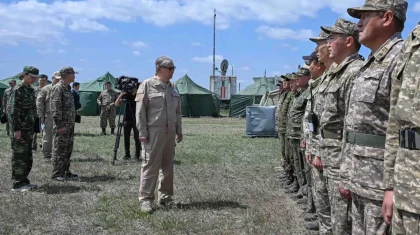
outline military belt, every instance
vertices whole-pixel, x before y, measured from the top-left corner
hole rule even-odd
[[[351,143],[358,145],[364,146],[384,149],[385,148],[385,144],[386,136],[373,135],[369,134],[359,133],[349,131],[351,132],[347,132],[347,135],[346,142]]]
[[[420,132],[418,132],[410,128],[404,128],[400,130],[400,139],[399,137],[400,143],[400,147],[403,148],[411,150],[420,150]]]
[[[327,130],[323,129],[322,128],[321,133],[322,138],[327,139],[341,139],[342,137],[342,130]]]

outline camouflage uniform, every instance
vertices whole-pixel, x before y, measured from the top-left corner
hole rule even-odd
[[[311,100],[313,99],[314,91],[317,87],[321,81],[319,77],[315,80],[311,80],[309,85],[310,89],[309,94],[307,98],[307,103],[304,114],[302,124],[303,134],[302,138],[305,139],[306,145],[305,151],[305,156],[307,155],[306,154],[310,154],[310,152],[308,152],[308,148],[311,144],[311,135],[312,137],[310,130],[308,120],[309,113],[311,112]],[[305,165],[305,177],[307,181],[308,192],[307,195],[308,199],[307,206],[307,211],[310,212],[315,212],[315,206],[313,190],[313,182],[312,169],[311,165],[310,165],[304,161]]]
[[[388,120],[390,101],[391,73],[395,66],[396,62],[395,58],[400,52],[403,41],[401,38],[401,33],[395,33],[373,54],[371,54],[360,70],[355,80],[349,101],[348,110],[345,121],[346,143],[342,153],[346,162],[342,165],[341,175],[346,187],[351,191],[352,197],[352,226],[353,234],[375,234],[377,230],[383,221],[381,208],[385,186],[383,182],[384,166],[383,158],[384,158],[385,137]]]
[[[319,152],[323,159],[324,167],[324,174],[327,178],[327,183],[331,212],[331,221],[333,234],[351,234],[350,210],[352,201],[342,198],[338,190],[340,181],[339,173],[341,164],[344,162],[341,155],[342,147],[344,119],[347,108],[349,95],[352,87],[352,83],[356,75],[363,63],[361,56],[356,53],[346,58],[331,71],[328,82],[322,88],[318,90],[318,96],[324,101],[322,111],[319,120],[319,131],[320,135]],[[328,34],[333,33],[350,35],[357,40],[358,28],[355,23],[339,18],[333,27],[320,27]]]
[[[328,190],[326,178],[323,170],[314,169],[312,170],[313,188],[315,202],[315,206],[318,217],[319,223],[319,233],[325,235],[332,234],[331,219],[331,210],[330,203],[328,195]],[[333,70],[335,66],[331,66],[320,78],[320,82],[316,89],[313,90],[313,96],[314,94],[313,103],[313,111],[319,121],[320,114],[322,111],[321,109],[324,102],[323,97],[318,95],[318,91],[321,89],[325,89],[329,81],[329,76]],[[307,151],[311,153],[312,156],[320,156],[319,151],[319,132],[317,129],[317,132],[313,133],[312,132],[310,144]]]
[[[2,103],[3,113],[5,113],[7,116],[7,107],[10,91],[11,93],[12,88],[10,87],[8,88],[4,91]],[[10,133],[9,120],[6,124],[6,131],[7,135],[10,135]]]
[[[42,150],[43,154],[45,158],[51,158],[52,148],[52,142],[53,136],[52,138],[53,130],[53,120],[51,110],[51,106],[50,101],[51,96],[52,84],[49,84],[42,88],[37,97],[36,103],[37,105],[37,113],[40,119],[43,119],[44,121],[45,126],[43,131]]]
[[[288,141],[286,137],[287,121],[288,110],[289,110],[291,102],[293,98],[293,92],[289,91],[285,91],[281,96],[279,101],[280,105],[278,128],[278,133],[280,141],[280,154],[284,171],[290,173],[292,169],[289,167],[291,167],[288,163]],[[291,79],[289,78],[291,74],[287,74],[281,78],[284,78]]]
[[[51,110],[53,121],[53,140],[52,163],[53,167],[52,178],[65,177],[72,174],[69,170],[70,166],[70,158],[73,150],[75,118],[75,107],[73,94],[71,92],[71,87],[65,84],[63,80],[61,80],[51,88]],[[73,68],[69,67],[65,67],[60,70],[61,76],[74,72]],[[63,128],[67,129],[66,130],[65,134],[61,134],[57,131]]]
[[[392,75],[393,86],[392,84],[390,116],[388,124],[385,155],[384,162],[385,162],[384,177],[385,188],[394,191],[394,206],[392,222],[392,234],[407,234],[409,235],[420,234],[419,226],[420,220],[420,168],[418,163],[420,158],[420,108],[419,69],[418,65],[420,57],[419,53],[420,37],[420,22],[409,35],[403,46],[402,51]],[[413,142],[417,144],[414,149],[411,145],[411,149],[405,142],[404,145],[400,144],[400,129],[411,130],[415,131]],[[405,132],[402,136],[406,136]]]
[[[101,108],[100,121],[100,127],[103,129],[107,127],[107,120],[108,120],[110,128],[114,129],[115,127],[116,111],[115,102],[118,97],[118,93],[113,90],[108,91],[106,90],[101,92],[97,100]]]
[[[11,137],[12,159],[12,170],[13,190],[30,184],[28,176],[32,168],[33,161],[32,148],[32,140],[36,109],[35,97],[34,90],[31,85],[26,85],[22,84],[16,85],[14,89],[12,89],[9,95],[7,110],[8,118],[12,134]],[[23,72],[36,76],[39,74],[39,69],[30,66],[26,66]],[[14,139],[14,133],[19,131],[21,132],[21,139]]]
[[[291,177],[292,175],[294,182],[296,176],[294,170],[293,154],[294,150],[294,146],[293,141],[289,136],[290,129],[291,125],[290,119],[290,114],[297,96],[299,95],[299,91],[290,91],[290,101],[287,112],[287,116],[286,121],[287,123],[285,137],[285,157],[286,173],[287,171]]]
[[[37,134],[35,131],[33,135],[32,149],[36,150],[37,148]],[[34,87],[35,99],[36,100],[40,91],[42,88],[41,89],[38,85],[37,87]],[[39,118],[38,114],[36,112],[36,118]]]

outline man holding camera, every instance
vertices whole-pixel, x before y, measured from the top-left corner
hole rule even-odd
[[[126,101],[125,106],[124,121],[123,119],[124,125],[124,142],[125,152],[124,159],[127,160],[131,158],[130,151],[130,141],[131,129],[134,133],[135,149],[135,159],[140,162],[140,149],[141,151],[139,136],[139,132],[135,124],[136,122],[135,114],[136,108],[135,96],[137,89],[135,88],[130,91],[122,91],[115,102],[115,106],[118,107],[120,106],[122,101],[124,100]]]
[[[102,130],[102,135],[106,135],[107,120],[109,123],[109,125],[111,129],[111,134],[114,134],[116,113],[115,102],[118,96],[117,92],[113,91],[111,87],[112,83],[110,82],[106,82],[105,85],[106,90],[102,91],[99,96],[97,100],[98,103],[101,108],[100,121],[100,126]]]
[[[181,111],[180,96],[175,88],[175,84],[170,81],[176,68],[171,58],[163,56],[156,59],[155,64],[156,72],[154,77],[145,80],[140,86],[137,92],[136,99],[137,104],[136,113],[136,119],[142,145],[142,154],[143,162],[142,166],[139,199],[141,203],[141,211],[147,213],[153,212],[152,203],[155,198],[154,192],[160,171],[161,171],[159,191],[159,204],[162,206],[169,206],[173,205],[173,164],[175,149],[175,137],[177,134],[177,143],[181,142],[183,138],[181,122]]]

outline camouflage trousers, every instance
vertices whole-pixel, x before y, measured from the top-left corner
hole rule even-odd
[[[287,139],[286,138],[286,134],[284,133],[279,133],[280,147],[280,163],[283,169],[286,169],[286,162],[285,158],[286,146]]]
[[[292,142],[292,139],[286,138],[285,139],[285,159],[284,157],[285,163],[284,162],[285,167],[285,171],[291,174],[293,173],[293,167],[294,169],[293,162],[293,150],[291,142]]]
[[[291,148],[293,159],[293,168],[294,174],[297,178],[299,186],[301,187],[306,184],[304,167],[303,158],[302,154],[300,150],[300,146],[301,140],[299,139],[290,139]]]
[[[393,210],[392,225],[392,235],[416,235],[420,234],[420,215],[418,214],[411,213],[403,210],[398,209],[394,206]]]
[[[6,122],[6,132],[9,137],[10,135],[10,127],[8,122]]]
[[[108,110],[107,110],[105,106],[101,106],[100,121],[100,127],[102,128],[106,128],[107,126],[107,120],[111,128],[115,128],[116,126],[115,122],[116,116],[116,109],[117,108],[113,107]]]
[[[327,177],[327,181],[328,193],[330,203],[331,211],[331,222],[332,230],[333,234],[340,234],[344,235],[351,234],[351,200],[344,199],[339,192],[338,188],[340,181],[333,178]]]
[[[308,200],[307,203],[307,212],[311,213],[315,212],[314,196],[313,193],[312,167],[304,160],[304,162],[305,178],[307,183],[306,186],[307,195],[306,195]]]
[[[31,136],[32,138],[32,133],[21,131],[21,139],[15,139],[12,135],[11,139],[12,157],[12,174],[13,188],[18,188],[25,185],[29,184],[28,176],[32,168],[33,163],[32,148],[32,143]]]
[[[379,201],[366,198],[354,193],[351,194],[352,198],[352,234],[376,235],[379,228],[384,221],[382,215],[382,201]]]
[[[65,134],[59,134],[56,128],[54,128],[53,133],[54,134],[53,141],[52,162],[53,168],[52,177],[59,177],[59,176],[63,177],[69,172],[70,164],[70,158],[72,153],[74,140],[74,126],[68,126]]]
[[[332,235],[331,218],[331,211],[329,199],[328,195],[327,180],[325,176],[323,175],[323,171],[319,171],[318,169],[313,168],[311,172],[312,173],[314,200],[317,216],[318,214],[319,228],[319,235]]]
[[[32,139],[32,149],[37,149],[37,133],[34,133]]]

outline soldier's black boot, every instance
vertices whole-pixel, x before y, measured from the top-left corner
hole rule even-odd
[[[100,134],[105,135],[106,135],[106,128],[102,128],[102,133]]]
[[[114,130],[116,128],[111,128],[111,134],[114,135],[115,135]]]

